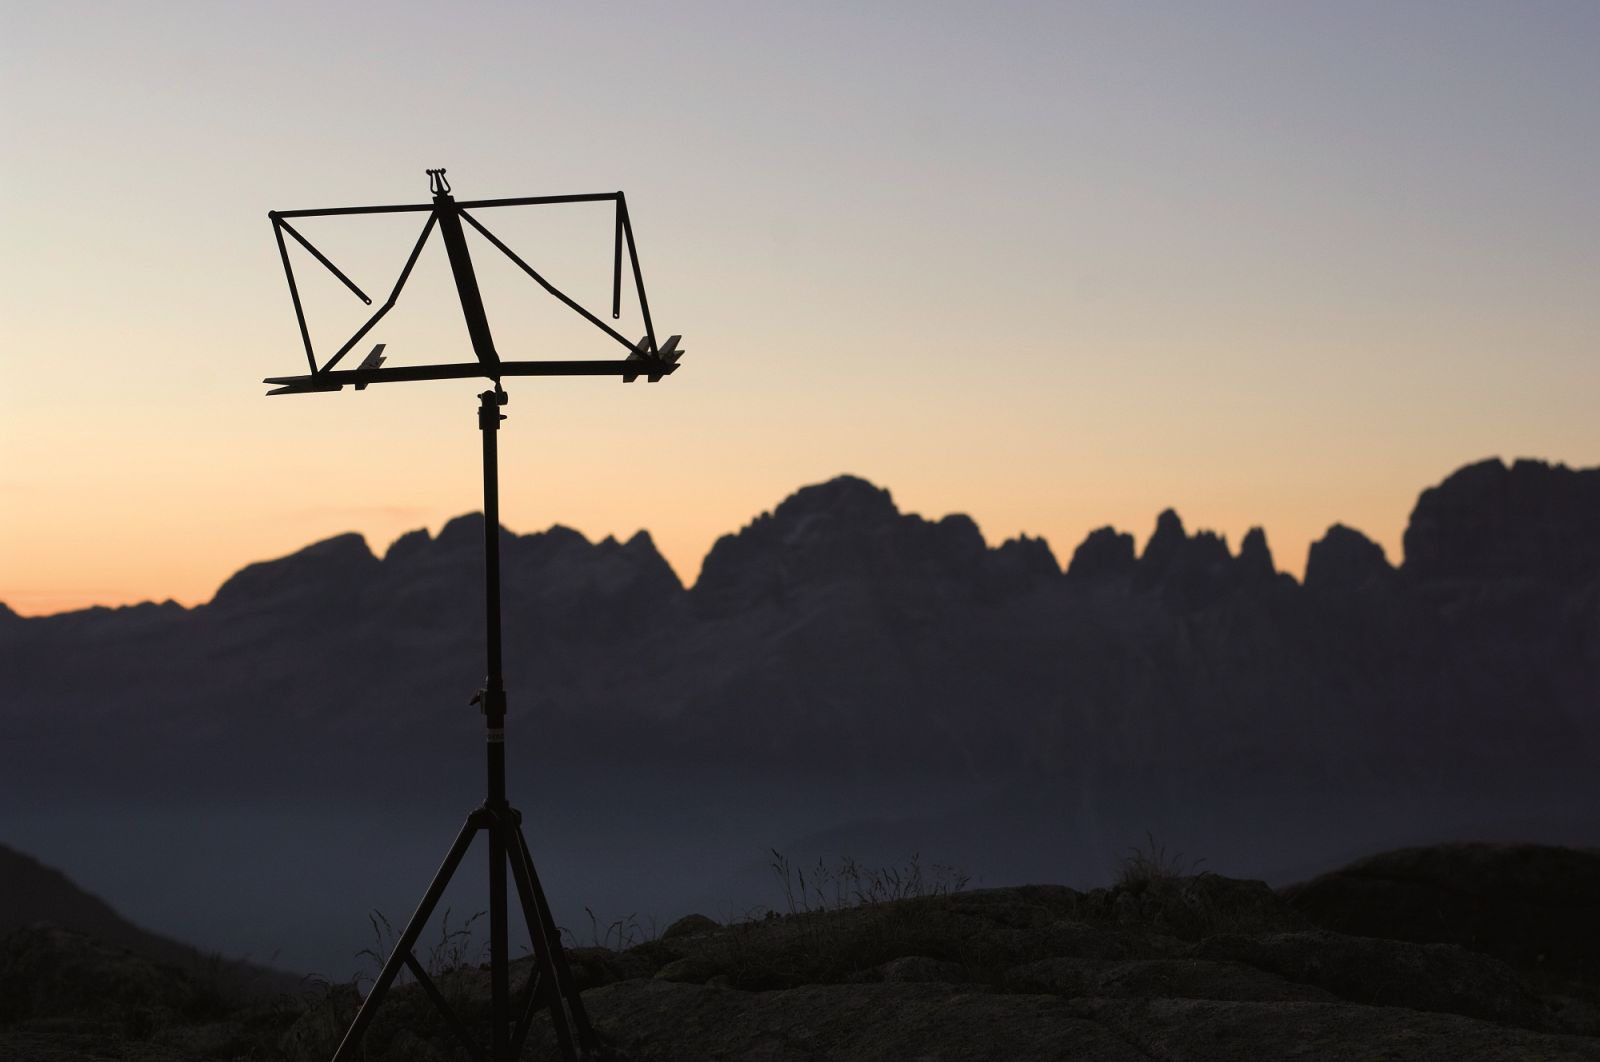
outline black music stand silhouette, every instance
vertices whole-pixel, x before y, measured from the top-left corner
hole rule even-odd
[[[506,707],[501,644],[497,434],[507,396],[500,383],[504,376],[615,375],[630,383],[642,376],[653,383],[675,371],[681,354],[676,334],[660,346],[656,343],[625,200],[622,192],[456,202],[442,169],[428,170],[432,203],[269,212],[310,367],[309,375],[268,378],[272,395],[323,392],[384,382],[485,377],[495,386],[479,395],[478,422],[483,441],[484,531],[487,677],[471,703],[479,704],[487,725],[487,798],[467,819],[333,1057],[333,1062],[352,1059],[375,1012],[402,966],[407,967],[448,1025],[475,1059],[506,1062],[519,1057],[535,1014],[547,1006],[562,1054],[568,1060],[599,1059],[601,1050],[568,965],[521,826],[521,816],[506,800],[504,726]],[[284,237],[286,232],[368,306],[372,300],[288,222],[289,218],[426,211],[428,218],[386,302],[324,363],[318,364]],[[620,317],[623,249],[625,243],[647,335],[633,343],[552,285],[466,211],[473,209],[607,201],[616,203],[612,316]],[[462,226],[463,219],[549,293],[630,350],[626,358],[614,360],[512,361],[501,360],[492,338]],[[412,950],[465,853],[479,831],[489,836],[491,1039],[487,1051],[463,1026]],[[476,362],[384,367],[384,344],[377,344],[356,369],[336,369],[339,362],[393,307],[435,226],[444,242]],[[513,1027],[509,973],[506,872],[509,865],[533,946],[533,968]]]

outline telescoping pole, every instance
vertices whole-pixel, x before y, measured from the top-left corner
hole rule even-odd
[[[480,698],[487,725],[487,765],[488,787],[486,806],[499,822],[508,821],[505,787],[504,723],[506,704],[502,667],[497,438],[500,421],[505,419],[500,410],[508,398],[497,383],[494,390],[480,393],[479,424],[483,439],[486,634],[487,680]],[[507,865],[506,838],[502,828],[489,828],[490,954],[491,978],[491,1062],[508,1062],[510,1054],[510,1027],[506,874]]]

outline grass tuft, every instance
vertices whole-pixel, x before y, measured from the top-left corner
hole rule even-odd
[[[1182,851],[1169,857],[1165,845],[1158,844],[1151,833],[1147,832],[1145,845],[1131,848],[1128,855],[1120,859],[1116,882],[1120,886],[1148,885],[1152,883],[1174,881],[1199,874],[1205,861],[1202,857],[1186,864]]]

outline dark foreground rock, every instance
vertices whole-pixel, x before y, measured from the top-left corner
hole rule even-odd
[[[1518,964],[1540,965],[1589,980],[1600,981],[1600,852],[1526,844],[1450,844],[1385,852],[1283,891],[1287,899],[1312,922],[1341,933],[1460,945]]]
[[[1169,1062],[1236,1062],[1241,1059],[1341,1060],[1345,1062],[1503,1062],[1545,1060],[1592,1060],[1600,1058],[1600,1043],[1592,1038],[1538,1034],[1449,1015],[1419,1013],[1405,1009],[1305,1002],[1282,1004],[1182,999],[1135,1000],[1078,1000],[1077,1011],[1119,1031],[1148,1058]]]
[[[1075,1059],[1180,1062],[1251,1060],[1600,1060],[1600,984],[1535,958],[1523,961],[1480,934],[1456,943],[1332,931],[1305,886],[1281,891],[1216,875],[1178,876],[1146,868],[1114,887],[1085,892],[1045,885],[916,896],[720,925],[704,917],[685,919],[660,938],[619,952],[589,947],[568,953],[588,1012],[617,1062],[967,1060]],[[0,946],[0,984],[11,1005],[0,1013],[0,1057],[8,1059],[327,1059],[353,1015],[359,996],[350,986],[321,986],[296,997],[231,1010],[186,972],[38,929]],[[374,1062],[447,1062],[468,1057],[415,983],[393,990],[367,1034],[365,1058]],[[1400,862],[1483,868],[1494,888],[1467,875],[1455,885],[1485,899],[1479,914],[1492,922],[1496,903],[1515,908],[1563,894],[1567,884],[1534,874],[1517,887],[1497,850],[1466,851],[1407,853]],[[461,1020],[485,1039],[487,974],[481,967],[436,971],[436,984]],[[1583,882],[1600,855],[1548,849],[1517,852],[1518,865],[1556,867]],[[527,1058],[558,1058],[549,1020],[542,1015],[533,1026]],[[529,963],[513,968],[513,991],[527,985]]]
[[[218,960],[200,966],[181,956],[174,962],[157,961],[139,952],[49,925],[35,925],[0,936],[0,1058],[10,1062],[65,1062],[115,1058],[129,1062],[276,1057],[260,1054],[263,1043],[273,1043],[286,1027],[302,1020],[310,1003],[293,993],[262,990],[238,977],[239,964]],[[311,993],[318,1000],[329,993],[318,985]]]
[[[1545,1005],[1524,977],[1500,961],[1447,945],[1420,945],[1404,942],[1319,932],[1269,935],[1264,937],[1218,936],[1201,943],[1196,952],[1203,957],[1236,961],[1296,983],[1323,988],[1350,1002],[1450,1013],[1537,1029],[1553,1024]]]
[[[1070,1001],[1058,997],[1005,995],[939,984],[814,985],[763,993],[652,981],[623,982],[591,992],[585,997],[594,1021],[627,1058],[639,1062],[683,1062],[688,1059],[760,1059],[775,1062],[809,1062],[820,1059],[869,1062],[891,1059],[961,1060],[987,1058],[1012,1060],[1103,1059],[1107,1062],[1144,1062],[1148,1058],[1104,1024],[1074,1014]]]
[[[980,1059],[1033,1062],[1079,1059],[1089,1062],[1237,1062],[1241,1059],[1415,1060],[1431,1062],[1510,1062],[1514,1060],[1590,1060],[1600,1057],[1600,1044],[1588,1039],[1504,1029],[1456,1016],[1320,1002],[1273,1003],[1184,999],[1136,1000],[986,993],[938,985],[815,986],[765,993],[632,980],[591,992],[585,999],[594,1020],[627,1058],[641,1062],[682,1062],[687,1059],[787,1062],[880,1062],[892,1059],[946,1062]]]

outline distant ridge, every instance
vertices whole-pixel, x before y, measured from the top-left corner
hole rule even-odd
[[[1600,568],[1600,469],[1575,470],[1559,463],[1491,458],[1464,467],[1420,495],[1404,533],[1406,573],[1423,579],[1501,574],[1553,578]],[[935,521],[899,512],[889,491],[851,474],[799,489],[774,508],[715,541],[693,586],[684,587],[644,529],[622,544],[610,537],[592,544],[582,533],[560,525],[522,536],[502,529],[507,548],[528,566],[559,554],[583,567],[582,555],[621,557],[647,570],[656,588],[725,595],[732,571],[764,551],[769,562],[776,542],[792,547],[832,526],[856,533],[872,528],[923,528],[922,538],[973,557],[984,548],[1008,557],[1001,567],[1019,568],[1038,578],[1063,572],[1048,541],[1025,534],[988,548],[969,517],[956,513]],[[338,534],[279,558],[247,565],[224,582],[205,607],[261,607],[275,595],[312,593],[323,604],[377,572],[381,564],[415,561],[434,568],[477,554],[482,514],[468,513],[448,521],[436,538],[423,528],[400,535],[379,559],[359,532]],[[1065,570],[1075,581],[1138,573],[1144,586],[1181,579],[1219,579],[1230,562],[1257,581],[1279,576],[1263,529],[1251,527],[1233,555],[1224,537],[1203,529],[1190,535],[1177,511],[1162,511],[1142,552],[1135,551],[1135,536],[1110,526],[1097,529],[1073,550]],[[1359,531],[1337,523],[1310,545],[1307,572],[1316,564],[1319,584],[1348,577],[1363,581],[1379,569],[1397,571],[1378,546]],[[98,605],[77,612],[110,613],[183,609],[171,600],[110,608]],[[22,617],[0,601],[0,628],[49,616]]]
[[[842,771],[937,768],[967,775],[1022,770],[1061,775],[1184,774],[1196,787],[1353,777],[1378,789],[1548,785],[1600,757],[1600,469],[1492,460],[1467,466],[1421,493],[1406,532],[1407,558],[1397,566],[1361,532],[1336,524],[1312,546],[1303,584],[1277,570],[1264,532],[1252,528],[1238,547],[1166,510],[1141,551],[1130,534],[1107,527],[1091,533],[1063,566],[1046,541],[1026,536],[989,546],[970,517],[903,514],[888,491],[852,475],[805,487],[715,543],[694,586],[684,588],[647,534],[595,543],[567,527],[503,537],[508,681],[514,706],[571,759],[819,765]],[[428,766],[441,750],[427,738],[481,680],[481,514],[400,536],[379,558],[359,535],[341,535],[238,571],[205,606],[150,605],[25,619],[0,613],[0,722],[13,737],[0,747],[0,776],[37,777],[57,740],[85,740],[84,784],[115,785],[120,777],[177,789],[364,786],[387,759],[424,771],[472,768]]]

